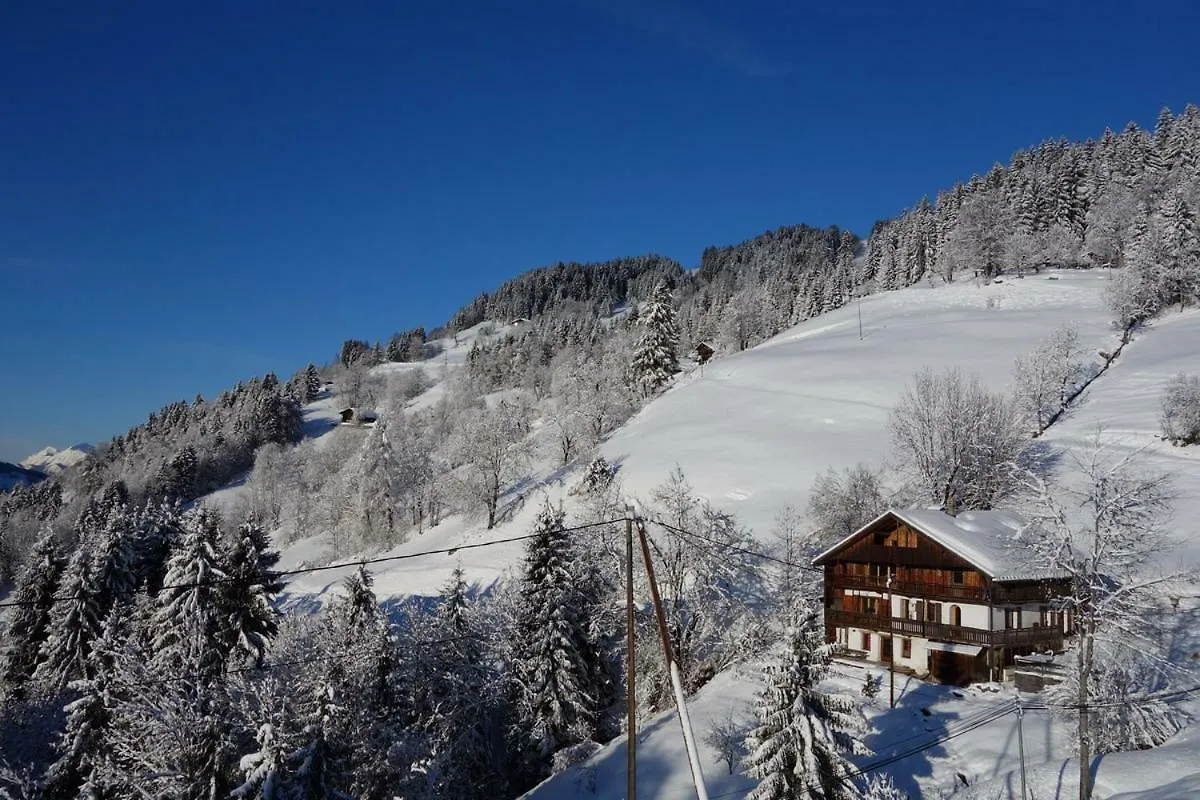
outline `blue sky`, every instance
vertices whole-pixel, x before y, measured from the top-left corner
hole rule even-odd
[[[309,361],[329,360],[345,337],[384,338],[395,329],[442,323],[459,304],[523,270],[555,262],[660,252],[693,266],[705,245],[733,243],[786,223],[837,224],[865,235],[871,224],[1044,138],[1094,136],[1132,120],[1151,126],[1159,109],[1200,101],[1200,64],[1193,39],[1200,14],[1191,3],[837,4],[677,2],[673,0],[536,0],[516,2],[28,3],[8,6],[0,39],[0,459],[16,460],[43,446],[109,439],[166,402],[213,394],[243,378],[272,369],[285,376]]]

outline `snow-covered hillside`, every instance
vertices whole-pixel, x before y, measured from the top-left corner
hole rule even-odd
[[[884,466],[888,455],[887,415],[914,373],[923,367],[961,367],[997,390],[1010,386],[1014,360],[1033,349],[1056,325],[1074,323],[1085,353],[1111,352],[1120,339],[1102,302],[1108,276],[1102,271],[1066,271],[984,284],[923,285],[881,294],[794,327],[762,345],[679,377],[675,385],[607,439],[601,452],[617,465],[627,494],[646,498],[677,464],[699,494],[733,513],[765,543],[776,515],[787,504],[804,509],[813,480],[828,469],[855,465]],[[1172,472],[1179,490],[1177,538],[1189,559],[1200,553],[1200,544],[1189,521],[1200,515],[1200,451],[1174,448],[1158,439],[1159,398],[1166,381],[1178,371],[1199,372],[1200,313],[1170,314],[1139,332],[1114,364],[1044,438],[1067,451],[1084,445],[1100,426],[1129,448],[1146,448],[1155,466]],[[554,469],[547,458],[534,481],[502,497],[502,522],[490,532],[477,520],[456,516],[380,556],[401,558],[374,566],[377,593],[396,602],[415,595],[433,595],[459,563],[477,589],[486,589],[521,561],[522,542],[470,547],[527,533],[541,496],[573,507],[569,491],[579,474]],[[909,791],[951,790],[957,772],[1005,797],[1017,790],[1011,716],[897,764],[892,770]],[[900,708],[886,713],[875,705],[864,710],[876,731],[868,744],[886,754],[924,730],[932,738],[1004,699],[980,689],[962,693],[913,681],[903,687]],[[1200,752],[1193,728],[1165,749],[1107,758],[1097,780],[1098,790],[1130,796],[1172,781],[1182,788],[1200,780],[1182,761]],[[690,783],[677,722],[668,714],[642,723],[639,748],[647,796],[688,796]],[[1073,782],[1068,731],[1045,711],[1026,718],[1027,749],[1038,796],[1066,796]],[[539,798],[624,796],[624,743],[619,738],[582,766],[560,774],[532,794]],[[759,684],[757,669],[748,665],[720,675],[689,702],[698,728],[730,714],[745,721]],[[297,575],[288,586],[286,601],[300,606],[325,600],[352,568]],[[479,329],[461,335],[438,360],[422,365],[436,379],[432,388],[409,404],[420,408],[442,395],[445,376],[462,363]],[[725,774],[715,752],[702,745],[713,792],[740,796],[749,779]],[[310,436],[330,431],[336,410],[331,399],[307,409]],[[299,542],[284,552],[285,569],[320,557],[319,542]],[[1176,765],[1134,780],[1128,770],[1143,758]],[[843,665],[845,683],[854,690],[861,681],[861,668]],[[378,371],[402,371],[415,366],[387,364]]]
[[[89,456],[95,449],[89,444],[80,444],[61,450],[52,447],[47,447],[20,462],[21,467],[36,470],[48,475],[55,475],[78,464]]]
[[[610,438],[602,450],[610,460],[620,463],[626,484],[637,491],[657,484],[678,463],[697,492],[733,512],[761,538],[769,533],[775,514],[788,503],[804,509],[813,479],[830,467],[838,469],[863,462],[874,468],[882,466],[890,449],[885,418],[917,370],[955,366],[977,373],[993,390],[1009,387],[1015,358],[1027,353],[1059,323],[1075,323],[1085,350],[1112,349],[1118,337],[1103,306],[1104,275],[1098,271],[1043,274],[979,286],[967,282],[932,288],[926,285],[871,296],[861,301],[862,339],[859,335],[858,308],[852,305],[803,323],[752,350],[719,360],[682,381]]]
[[[889,451],[886,416],[914,372],[923,367],[961,366],[997,390],[1009,386],[1014,359],[1028,352],[1058,324],[1076,324],[1085,350],[1112,350],[1119,338],[1102,303],[1107,276],[1099,271],[1067,271],[985,284],[922,285],[866,297],[862,302],[862,340],[858,329],[859,309],[852,305],[801,324],[753,349],[718,360],[678,378],[676,384],[608,438],[601,452],[617,465],[627,494],[646,498],[677,463],[698,493],[733,513],[761,539],[768,540],[775,515],[788,504],[804,509],[813,480],[826,470],[862,463],[882,467]],[[572,503],[567,491],[579,477],[546,464],[533,488],[507,496],[507,522],[487,533],[478,521],[457,517],[383,555],[400,555],[523,534],[536,511],[532,497]],[[517,544],[429,558],[416,558],[382,566],[377,577],[382,595],[434,593],[460,558],[469,577],[485,587],[520,559],[521,547]],[[445,388],[440,376],[462,364],[482,325],[449,342],[445,354],[423,365],[438,381],[409,405],[419,407],[435,400]],[[298,595],[319,594],[338,585],[342,575],[335,570],[294,580],[289,591]],[[306,418],[329,421],[334,413],[332,401],[322,401],[306,410]],[[293,565],[314,557],[312,545],[284,553],[284,562]],[[406,370],[418,365],[397,364],[378,367],[376,371]],[[1091,395],[1104,391],[1098,382]]]

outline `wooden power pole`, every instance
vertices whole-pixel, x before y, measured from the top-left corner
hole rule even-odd
[[[633,521],[631,516],[626,517],[626,582],[627,668],[627,800],[636,800],[636,750],[637,738],[635,677],[636,673],[635,642],[633,551]]]
[[[647,537],[643,523],[640,519],[636,522],[651,595],[655,610],[670,678],[672,684],[686,750],[698,800],[709,800],[704,780],[701,764],[685,702],[681,676],[672,648],[667,623],[656,580]]]

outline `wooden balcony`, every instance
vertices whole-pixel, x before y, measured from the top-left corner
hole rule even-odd
[[[838,627],[851,627],[900,635],[994,647],[1026,647],[1062,651],[1063,633],[1058,627],[1041,627],[990,631],[932,622],[833,609],[825,609],[825,623]]]
[[[959,601],[983,604],[987,602],[986,591],[982,588],[910,581],[894,577],[892,581],[891,592],[896,595],[936,601]],[[886,593],[888,589],[886,577],[857,575],[835,575],[831,581],[834,588],[861,589]]]
[[[1008,585],[1004,584],[992,584],[990,599],[988,588],[906,580],[896,575],[892,581],[891,592],[896,595],[928,600],[953,602],[958,601],[982,604],[1024,603],[1045,602],[1051,597],[1052,593],[1047,585],[1038,583]],[[832,576],[831,586],[835,588],[868,590],[886,593],[888,589],[886,576],[850,575],[842,574]]]

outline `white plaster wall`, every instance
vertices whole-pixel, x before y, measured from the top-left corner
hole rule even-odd
[[[910,669],[919,674],[924,674],[928,666],[927,644],[929,640],[918,637],[912,637],[911,656],[905,659],[902,655],[903,649],[901,636],[895,636],[893,644],[893,653],[896,666]],[[862,638],[863,630],[856,628],[843,629],[838,628],[838,641],[843,643],[854,649],[862,649]],[[886,668],[881,660],[882,642],[880,634],[874,631],[867,631],[871,636],[871,646],[867,656],[868,660]]]
[[[951,605],[957,605],[961,610],[961,626],[985,630],[989,629],[988,607],[985,605],[965,603],[952,603],[941,601],[941,619],[935,621],[945,624],[951,624]],[[924,598],[893,596],[892,615],[896,617],[902,616],[903,600],[908,598],[910,609],[908,617],[913,618],[915,602]]]

